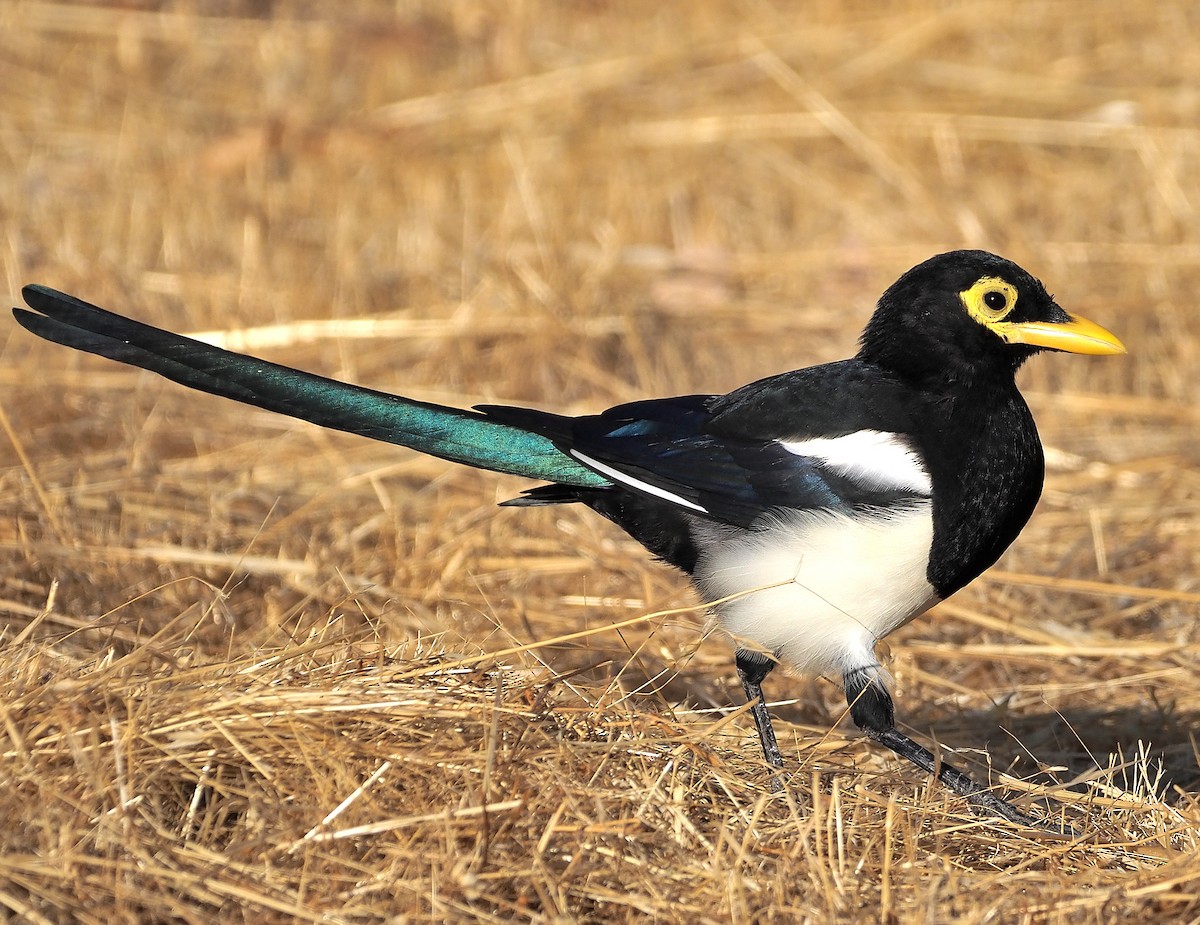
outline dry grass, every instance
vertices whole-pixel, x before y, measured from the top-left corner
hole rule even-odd
[[[1200,921],[1200,675],[1200,313],[1200,15],[1192,2],[799,4],[444,2],[331,4],[227,2],[87,5],[11,2],[0,8],[0,257],[10,302],[24,282],[42,281],[179,331],[217,331],[276,360],[433,400],[511,400],[580,413],[641,395],[724,390],[766,373],[847,355],[879,291],[910,264],[951,246],[984,245],[1028,265],[1067,305],[1117,330],[1132,349],[1128,359],[1043,358],[1023,379],[1051,454],[1047,493],[1032,523],[996,571],[889,640],[905,728],[964,750],[959,760],[1087,834],[1079,843],[1055,842],[974,819],[961,803],[848,731],[836,684],[779,677],[771,686],[793,775],[787,795],[770,794],[724,640],[708,636],[685,583],[587,511],[494,509],[523,486],[209,398],[5,329],[1,385],[0,754],[0,905],[18,921],[609,921],[1019,922]]]

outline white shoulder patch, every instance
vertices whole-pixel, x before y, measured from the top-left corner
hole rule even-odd
[[[931,478],[918,455],[903,437],[897,434],[872,430],[864,430],[832,438],[812,438],[800,440],[778,440],[779,445],[791,453],[816,460],[823,466],[862,485],[872,488],[909,491],[927,498],[932,492]]]
[[[570,449],[570,455],[591,468],[613,479],[617,482],[674,504],[680,505],[699,512],[708,513],[707,509],[697,504],[667,490],[640,480],[598,461],[575,449]]]

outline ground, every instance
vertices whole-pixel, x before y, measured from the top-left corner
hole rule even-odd
[[[0,813],[0,906],[19,921],[1018,922],[1200,921],[1200,766],[1194,734],[1200,709],[1200,312],[1200,11],[1192,3],[742,3],[256,2],[10,3],[0,14],[4,104],[0,127],[0,266],[11,305],[26,282],[46,283],[147,321],[331,376],[443,403],[512,402],[579,414],[638,397],[729,389],[762,375],[849,355],[878,294],[906,268],[941,250],[981,246],[1014,259],[1045,281],[1062,305],[1114,329],[1130,349],[1126,358],[1039,357],[1020,377],[1048,448],[1047,490],[1031,523],[997,568],[887,641],[902,729],[939,746],[1033,812],[1070,821],[1082,838],[1064,842],[973,817],[964,804],[853,732],[836,682],[773,675],[768,687],[788,765],[785,792],[771,791],[733,670],[732,653],[680,577],[583,509],[496,509],[527,485],[219,400],[36,340],[11,322],[0,333]]]

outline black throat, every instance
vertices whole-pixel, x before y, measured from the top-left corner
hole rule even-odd
[[[960,383],[938,394],[926,393],[915,416],[916,438],[930,470],[933,489],[934,532],[927,579],[943,599],[978,576],[999,558],[1028,520],[1040,496],[1044,475],[1044,456],[1034,420],[1010,373],[976,379],[968,384]]]

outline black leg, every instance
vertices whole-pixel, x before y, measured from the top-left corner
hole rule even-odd
[[[766,706],[761,687],[762,682],[775,666],[776,662],[767,654],[752,650],[738,649],[735,658],[736,667],[748,701],[751,705],[751,713],[756,726],[765,758],[768,764],[777,769],[783,767],[783,760]]]
[[[1075,832],[1038,821],[977,783],[966,773],[938,759],[928,750],[894,728],[894,703],[879,678],[877,665],[849,670],[844,676],[846,694],[853,722],[872,739],[929,773],[955,793],[966,798],[972,806],[1013,823],[1052,832],[1058,835],[1075,836]]]

